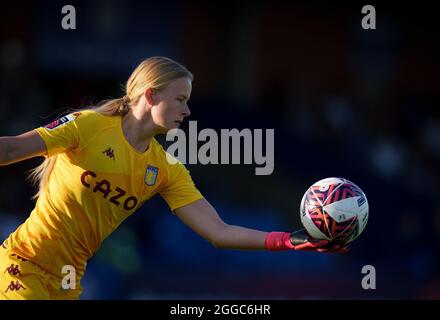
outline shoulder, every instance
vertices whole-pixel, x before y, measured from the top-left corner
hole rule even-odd
[[[86,110],[81,110],[70,113],[70,114],[75,120],[78,119],[85,120],[83,119],[92,120],[103,120],[107,118],[107,116],[101,114],[92,109],[84,109]]]
[[[119,118],[118,116],[109,116],[99,113],[92,109],[85,109],[87,110],[82,110],[74,112],[68,115],[81,127],[89,128],[96,131],[97,128],[112,126],[116,125]]]
[[[162,145],[154,138],[151,141],[150,148],[151,146],[152,150],[156,155],[160,161],[162,163],[168,165],[166,166],[172,165],[170,166],[177,164],[183,165],[179,160],[166,151]]]
[[[151,142],[152,151],[154,152],[161,166],[167,171],[168,175],[176,175],[182,172],[182,171],[186,171],[186,167],[182,162],[165,150],[163,146],[154,138],[153,138]]]

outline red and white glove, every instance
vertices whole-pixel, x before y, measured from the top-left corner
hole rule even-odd
[[[304,228],[300,230],[292,233],[280,232],[270,232],[266,237],[265,241],[265,245],[266,249],[273,251],[293,250],[304,251],[326,252],[333,253],[343,253],[348,252],[348,248],[345,244],[338,242],[326,240],[314,239],[309,236]]]

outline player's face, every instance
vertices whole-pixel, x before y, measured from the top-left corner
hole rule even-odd
[[[186,117],[190,115],[190,111],[187,104],[191,94],[192,86],[191,79],[184,77],[173,81],[163,88],[155,93],[155,103],[151,110],[152,118],[155,124],[160,128],[162,132],[166,132],[171,129],[178,128],[184,119]]]

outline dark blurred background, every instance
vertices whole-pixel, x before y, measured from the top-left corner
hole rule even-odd
[[[122,87],[132,71],[141,60],[154,55],[168,56],[186,65],[195,75],[190,108],[199,128],[275,128],[275,170],[271,176],[254,176],[255,165],[188,165],[196,184],[226,222],[267,231],[289,231],[300,228],[299,206],[302,195],[311,184],[325,177],[344,177],[358,184],[366,193],[370,206],[370,218],[364,233],[353,243],[351,253],[343,255],[286,252],[280,253],[215,249],[175,218],[160,197],[156,197],[123,223],[103,244],[99,252],[90,260],[83,283],[85,299],[440,299],[439,249],[440,239],[440,205],[436,202],[439,190],[440,126],[438,102],[440,89],[439,72],[439,30],[434,8],[419,1],[412,5],[382,5],[369,2],[354,4],[247,2],[232,4],[210,2],[109,0],[56,2],[47,0],[26,4],[16,2],[2,9],[0,23],[0,135],[15,135],[46,124],[68,109],[91,105],[103,99],[123,96]],[[4,238],[26,219],[35,204],[29,199],[35,191],[26,179],[26,171],[39,164],[40,158],[0,168],[2,187],[0,195],[0,237]],[[376,6],[376,30],[361,29],[362,7],[368,4]],[[68,3],[76,8],[76,30],[63,30],[61,8]],[[376,289],[365,291],[361,286],[363,265],[373,265],[376,269]]]

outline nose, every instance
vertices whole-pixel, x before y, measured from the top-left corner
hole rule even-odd
[[[184,110],[182,112],[182,116],[186,117],[190,116],[191,113],[189,108],[187,104],[184,105]]]

